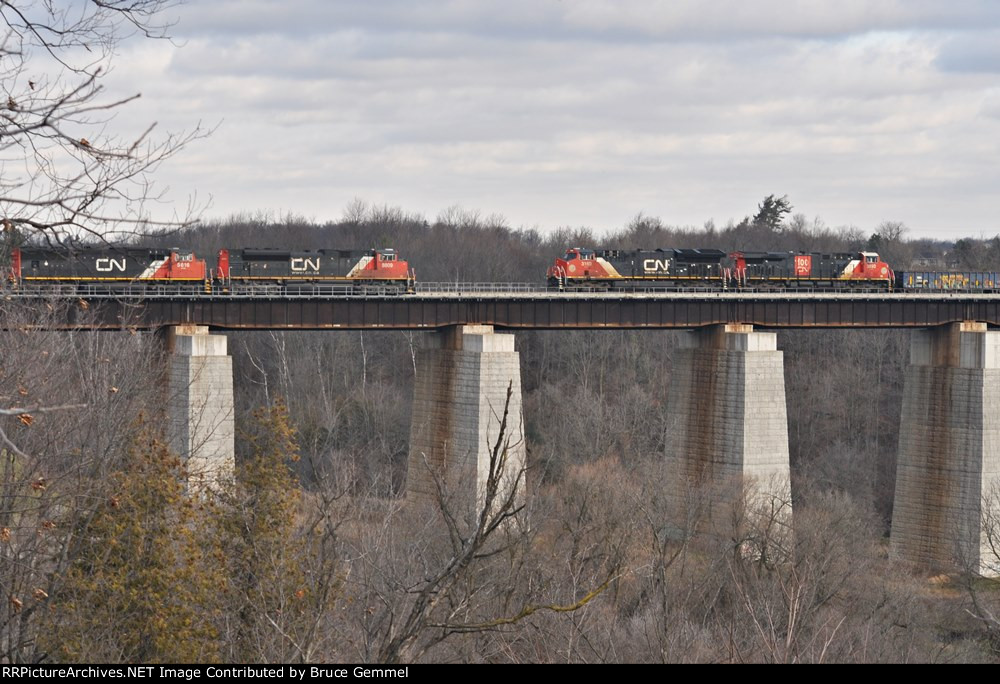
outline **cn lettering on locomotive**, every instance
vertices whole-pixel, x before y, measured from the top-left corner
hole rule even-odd
[[[105,257],[96,259],[95,264],[96,270],[100,272],[112,272],[116,270],[123,272],[126,270],[126,262],[125,258],[119,259]]]
[[[812,266],[812,259],[811,255],[796,255],[794,261],[795,275],[801,277],[806,277],[811,274]]]
[[[311,272],[318,273],[320,270],[320,260],[300,257],[295,257],[290,259],[290,267],[293,272]]]
[[[651,273],[662,272],[666,273],[670,272],[670,260],[647,259],[643,261],[643,268],[646,273]]]

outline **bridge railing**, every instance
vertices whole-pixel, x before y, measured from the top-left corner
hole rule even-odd
[[[884,289],[864,288],[793,291],[759,288],[723,289],[703,286],[682,287],[648,286],[624,290],[576,288],[556,289],[542,283],[420,282],[409,291],[403,285],[370,283],[300,284],[275,284],[255,283],[234,285],[224,289],[217,287],[206,289],[202,283],[136,283],[111,285],[98,283],[82,284],[47,284],[16,288],[8,283],[0,283],[0,298],[75,299],[224,299],[228,300],[251,299],[285,300],[308,299],[355,299],[428,297],[433,298],[481,297],[496,298],[615,298],[688,296],[729,298],[758,297],[764,299],[810,298],[814,297],[855,298],[871,296],[957,298],[999,297],[998,294],[927,289],[888,293]]]

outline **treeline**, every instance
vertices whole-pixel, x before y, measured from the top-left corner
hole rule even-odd
[[[485,536],[434,511],[414,511],[403,502],[415,357],[423,334],[402,332],[229,332],[234,359],[239,480],[232,488],[195,496],[185,490],[183,467],[164,445],[163,348],[153,334],[44,332],[38,319],[61,312],[25,310],[15,300],[0,302],[0,409],[18,407],[0,416],[0,587],[5,603],[0,624],[0,659],[7,661],[317,661],[653,662],[996,661],[1000,655],[1000,596],[995,583],[957,575],[933,577],[887,558],[907,333],[898,331],[792,331],[778,333],[785,364],[796,532],[778,555],[764,558],[742,553],[746,539],[766,532],[739,518],[722,538],[677,540],[667,533],[663,463],[671,422],[666,410],[676,333],[652,331],[519,332],[528,456],[528,508],[517,518],[530,524],[501,524]],[[645,215],[608,234],[569,228],[549,233],[511,228],[503,218],[450,208],[432,222],[398,209],[354,203],[339,222],[319,225],[297,217],[239,216],[152,239],[209,253],[221,247],[396,248],[424,281],[540,281],[553,258],[571,246],[847,251],[876,246],[894,264],[918,258],[966,259],[967,267],[1000,269],[993,240],[909,241],[901,224],[888,222],[867,231],[828,227],[792,213],[787,198],[769,197],[747,219],[722,227],[677,228]]]

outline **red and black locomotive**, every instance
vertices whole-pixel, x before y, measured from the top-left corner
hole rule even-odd
[[[216,282],[225,288],[259,282],[306,287],[316,284],[351,284],[359,288],[370,286],[388,286],[395,292],[412,291],[415,276],[406,261],[400,260],[394,249],[348,250],[323,249],[312,251],[295,251],[276,249],[246,249],[232,250],[224,249],[219,251],[214,275]]]
[[[10,278],[15,282],[24,284],[45,283],[63,283],[72,284],[80,282],[127,283],[139,281],[203,282],[208,274],[205,260],[196,258],[189,250],[128,247],[108,248],[85,246],[71,250],[61,250],[39,247],[16,248],[12,251]]]

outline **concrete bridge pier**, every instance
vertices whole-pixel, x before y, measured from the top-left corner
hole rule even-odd
[[[167,388],[168,436],[170,447],[186,461],[189,482],[193,485],[204,484],[210,486],[214,483],[231,479],[234,475],[235,455],[234,404],[232,359],[227,352],[227,338],[223,335],[211,335],[207,326],[183,325],[169,327],[166,337],[169,359]]]
[[[890,545],[892,556],[917,563],[929,568],[970,571],[994,576],[1000,574],[1000,373],[1000,332],[988,331],[985,323],[963,322],[912,332],[910,362],[906,370],[900,426],[896,483]]]
[[[667,410],[670,417],[666,439],[667,492],[673,533],[682,537],[701,532],[723,536],[747,533],[766,546],[785,544],[790,531],[791,509],[787,415],[783,370],[783,353],[776,348],[776,332],[754,332],[751,325],[732,324],[711,326],[683,334],[680,347],[675,353]]]
[[[440,502],[454,512],[463,511],[465,515],[481,508],[485,498],[492,453],[499,437],[509,385],[511,392],[501,455],[505,455],[502,477],[497,478],[501,496],[517,485],[519,498],[524,496],[525,449],[519,353],[514,349],[514,335],[494,333],[492,326],[460,325],[430,334],[417,356],[406,491],[407,499],[414,502]]]

